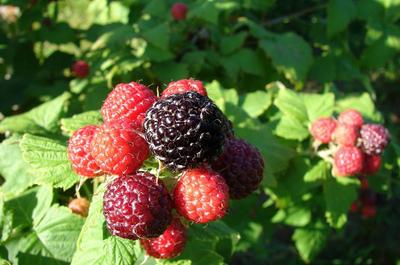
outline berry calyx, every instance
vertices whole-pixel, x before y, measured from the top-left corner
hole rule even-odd
[[[108,185],[104,197],[103,210],[108,230],[113,235],[134,240],[140,238],[152,238],[160,236],[167,228],[171,222],[172,218],[172,201],[168,192],[162,181],[157,179],[154,175],[146,172],[138,172],[132,175],[124,175],[117,178]]]
[[[169,83],[167,87],[162,93],[161,97],[164,98],[174,94],[179,94],[187,92],[192,91],[196,92],[204,96],[208,96],[205,88],[204,87],[202,82],[198,80],[190,79],[184,79],[182,80],[174,81]]]
[[[359,136],[359,129],[356,127],[352,125],[345,124],[339,123],[334,132],[333,136],[334,142],[338,144],[338,145],[351,146],[355,146],[357,142],[357,140]]]
[[[225,215],[228,209],[229,199],[229,190],[224,178],[217,173],[209,169],[203,168],[197,168],[185,171],[179,180],[174,190],[174,201],[177,212],[188,220],[198,223],[205,223],[217,220]]]
[[[321,118],[313,122],[310,131],[311,133],[314,138],[322,143],[326,144],[332,141],[332,136],[336,128],[337,124],[335,120],[331,118]]]
[[[224,143],[231,129],[227,128],[229,123],[224,115],[210,99],[195,92],[188,92],[181,94],[175,94],[155,102],[151,108],[147,111],[144,123],[145,135],[151,151],[164,165],[173,170],[179,170],[187,168],[193,168],[201,163],[211,161],[219,155],[222,151]]]
[[[71,200],[69,204],[68,203],[68,208],[74,213],[79,215],[83,217],[87,217],[89,209],[90,204],[88,200],[87,199],[82,197],[83,198],[78,198]]]
[[[341,112],[338,118],[338,122],[344,124],[351,125],[349,126],[354,126],[359,129],[363,124],[363,118],[360,112],[356,110],[352,109],[348,109],[348,110]]]
[[[73,170],[78,174],[82,176],[91,177],[95,177],[101,175],[102,173],[100,168],[95,161],[90,152],[90,147],[94,136],[99,127],[90,125],[76,130],[70,138],[68,144],[68,157],[71,163]]]
[[[334,171],[335,175],[340,176],[352,176],[360,173],[363,167],[363,158],[364,160],[363,154],[359,148],[351,146],[341,146],[336,152],[334,156]]]
[[[377,124],[364,124],[361,128],[360,132],[361,140],[360,138],[361,147],[366,154],[371,155],[379,155],[382,153],[389,142],[390,137],[387,129],[381,125]]]
[[[212,168],[223,176],[229,188],[230,199],[240,199],[249,195],[258,188],[263,178],[264,162],[260,152],[254,147],[243,140],[235,139],[230,139],[225,142],[224,151],[218,159],[212,163]]]
[[[100,127],[94,136],[91,145],[91,154],[94,159],[102,171],[109,173],[119,175],[132,173],[141,167],[144,161],[148,158],[149,154],[148,145],[141,135],[141,126],[136,123],[125,120],[104,124]]]
[[[372,175],[373,175],[379,171],[381,164],[381,157],[378,155],[365,155],[364,160],[364,162],[362,172],[363,174]]]
[[[89,74],[90,69],[89,65],[86,61],[82,60],[78,60],[80,61],[76,61],[72,66],[72,71],[75,76],[79,78],[84,78],[88,76]],[[51,24],[51,21],[50,22]]]
[[[178,21],[187,19],[186,18],[187,12],[188,12],[188,8],[186,4],[184,3],[180,3],[178,2],[173,5],[171,9],[171,14],[174,20]]]
[[[135,122],[142,124],[146,112],[157,99],[153,92],[146,86],[135,82],[129,83],[122,83],[117,85],[108,95],[101,109],[101,111],[103,118],[106,123],[119,120],[127,120]]]
[[[185,246],[187,239],[187,230],[185,226],[181,222],[178,218],[175,218],[168,227],[162,235],[156,238],[150,239],[141,239],[140,242],[142,246],[145,250],[148,255],[160,259],[168,259],[173,258],[179,255],[183,250]]]

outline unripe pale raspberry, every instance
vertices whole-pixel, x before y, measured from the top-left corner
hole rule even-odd
[[[356,110],[352,109],[347,109],[349,110],[344,111],[339,115],[338,120],[339,123],[346,124],[360,128],[363,124],[363,118],[361,114],[361,113]]]
[[[360,139],[361,146],[364,152],[369,155],[378,155],[382,154],[390,139],[389,133],[387,129],[381,125],[377,124],[365,124],[361,127],[360,134],[361,138]]]
[[[378,155],[365,155],[364,159],[364,163],[362,173],[365,174],[369,175],[373,175],[379,171],[381,164],[381,157]]]
[[[71,162],[73,170],[78,174],[82,176],[91,177],[95,177],[101,175],[102,173],[99,167],[90,153],[90,148],[92,140],[99,127],[90,125],[79,129],[75,131],[69,140],[68,145],[68,157]]]
[[[338,123],[333,136],[335,143],[346,146],[355,146],[357,142],[357,140],[359,136],[359,130],[356,126],[340,123]]]
[[[184,3],[180,3],[178,2],[173,5],[171,9],[171,14],[174,20],[178,21],[181,20],[185,20],[187,15],[188,9],[187,5]]]
[[[254,147],[243,140],[235,139],[229,139],[225,144],[223,154],[212,164],[212,168],[223,176],[229,188],[230,198],[237,199],[243,198],[249,195],[258,188],[263,178],[264,162],[260,152]]]
[[[331,118],[321,118],[313,122],[310,130],[313,137],[320,142],[325,144],[331,142],[333,133],[336,128],[337,124],[335,120]]]
[[[94,136],[91,145],[91,154],[100,168],[105,172],[118,175],[129,174],[135,171],[141,167],[144,161],[148,158],[149,154],[148,146],[145,140],[140,136],[141,132],[141,126],[128,120],[121,120],[102,125]]]
[[[351,146],[341,146],[336,152],[334,156],[334,171],[337,176],[352,176],[360,173],[363,167],[363,155],[362,151],[355,147]]]
[[[123,83],[117,85],[108,95],[101,109],[101,111],[103,118],[106,123],[118,120],[127,120],[136,122],[142,124],[146,112],[157,99],[153,92],[146,86],[135,82],[132,82],[127,84]]]
[[[163,91],[161,96],[162,98],[175,94],[185,93],[189,91],[193,91],[198,93],[204,96],[207,96],[207,93],[201,81],[192,79],[184,79],[182,80],[174,81],[169,83],[166,89]]]
[[[87,217],[89,209],[90,204],[88,200],[87,199],[82,197],[83,198],[78,198],[71,200],[69,204],[68,203],[68,208],[74,213],[79,215],[83,217]]]
[[[183,250],[185,246],[187,239],[187,230],[185,226],[181,222],[178,218],[175,218],[170,225],[161,236],[151,239],[141,239],[140,242],[142,246],[145,250],[148,255],[156,258],[163,259],[168,259],[173,258],[179,255]]]
[[[84,78],[88,76],[89,74],[90,69],[89,65],[86,61],[82,60],[78,60],[80,61],[76,61],[72,66],[72,71],[74,74],[76,76],[80,78]],[[48,21],[43,21],[43,23],[49,26],[51,25],[51,20],[48,19]]]
[[[107,185],[107,189],[104,195],[103,210],[106,221],[107,227],[111,234],[121,237],[134,240],[140,238],[152,238],[160,236],[167,228],[171,222],[172,218],[172,200],[167,190],[162,181],[157,179],[154,175],[144,172],[138,172],[132,175],[124,175],[117,178],[114,181]]]
[[[228,209],[229,199],[229,190],[224,178],[217,173],[209,169],[203,168],[196,168],[185,171],[179,180],[174,190],[174,199],[177,212],[189,220],[198,223],[205,223],[217,220],[225,215]]]

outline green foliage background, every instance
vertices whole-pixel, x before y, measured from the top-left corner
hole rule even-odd
[[[0,145],[0,172],[2,183],[0,190],[0,264],[121,264],[166,264],[170,265],[253,264],[400,264],[400,217],[399,152],[400,93],[399,88],[400,0],[218,0],[183,1],[189,5],[188,20],[176,22],[169,14],[174,1],[154,0],[64,0],[54,1],[0,0],[1,5],[14,5],[20,7],[20,15],[14,23],[5,15],[0,16],[0,111],[3,116],[0,125],[3,140]],[[162,262],[146,257],[137,243],[110,236],[105,229],[101,206],[104,187],[98,180],[82,183],[81,194],[92,200],[89,216],[85,219],[73,214],[65,206],[75,193],[75,187],[82,180],[71,170],[66,153],[67,138],[73,131],[87,124],[97,124],[102,121],[98,111],[107,94],[117,83],[141,80],[155,91],[163,89],[169,81],[189,77],[204,80],[210,96],[234,123],[237,136],[245,139],[260,148],[266,164],[264,181],[259,192],[242,201],[233,201],[228,215],[223,220],[205,226],[193,224],[189,231],[189,243],[184,253],[177,259]],[[382,123],[391,130],[392,142],[385,154],[383,166],[378,174],[369,178],[370,186],[378,195],[378,215],[368,220],[347,212],[350,205],[356,198],[360,183],[356,178],[333,178],[329,164],[312,155],[309,128],[311,122],[320,117],[334,115],[348,108],[358,109],[368,121]],[[90,75],[83,79],[76,79],[70,72],[70,65],[80,58],[90,64]]]

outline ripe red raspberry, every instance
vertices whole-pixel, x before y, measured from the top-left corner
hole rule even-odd
[[[363,118],[360,112],[357,111],[353,109],[349,109],[339,114],[338,121],[339,122],[345,124],[351,125],[356,127],[359,128],[363,125]]]
[[[359,136],[359,129],[357,129],[357,127],[350,125],[346,124],[338,123],[333,135],[334,142],[340,145],[347,146],[355,146],[357,142],[357,140]]]
[[[139,238],[152,238],[160,236],[167,228],[171,222],[172,218],[172,200],[163,182],[150,173],[144,172],[138,172],[133,175],[124,175],[117,178],[107,186],[107,189],[104,195],[103,210],[106,221],[107,227],[111,234],[124,238],[135,240]]]
[[[146,251],[146,253],[150,256],[161,259],[168,259],[173,258],[179,255],[183,250],[185,246],[187,239],[187,230],[185,226],[181,222],[178,218],[175,218],[170,225],[161,236],[151,239],[141,239],[140,242],[142,246]]]
[[[364,159],[364,163],[362,173],[365,174],[369,175],[373,175],[379,171],[381,164],[381,157],[378,155],[365,155]]]
[[[179,2],[173,5],[171,9],[171,14],[173,18],[173,19],[178,21],[181,20],[185,20],[187,15],[188,9],[187,5],[183,3],[179,3]]]
[[[181,80],[175,81],[169,83],[166,89],[163,91],[161,96],[162,98],[175,94],[185,93],[189,91],[193,91],[198,93],[204,96],[207,96],[207,92],[203,85],[201,81],[192,79],[185,79]]]
[[[212,168],[223,176],[228,185],[230,198],[237,199],[243,198],[249,195],[258,188],[263,178],[264,162],[260,152],[254,147],[243,140],[235,139],[229,139],[225,144],[223,154],[212,164]]]
[[[334,171],[337,176],[351,176],[360,173],[363,167],[363,153],[358,148],[351,146],[341,146],[336,152],[334,156]]]
[[[68,147],[68,157],[71,162],[73,170],[78,174],[84,176],[89,177],[93,177],[101,175],[102,173],[99,167],[90,153],[90,148],[92,140],[99,127],[90,125],[79,129],[75,131],[69,140]]]
[[[143,162],[148,158],[149,154],[148,146],[145,140],[140,135],[141,126],[127,120],[122,120],[102,125],[94,136],[91,145],[91,154],[101,169],[105,172],[118,175],[132,173],[142,166]]]
[[[131,121],[136,121],[142,125],[146,112],[157,99],[153,92],[146,86],[135,82],[132,82],[127,84],[123,83],[117,85],[114,90],[110,92],[101,109],[101,112],[105,123],[124,119]]]
[[[336,121],[334,119],[330,118],[321,118],[315,121],[314,121],[311,127],[311,133],[314,138],[315,139],[325,144],[331,142],[333,133],[337,125]]]
[[[90,69],[90,68],[87,62],[83,60],[78,60],[80,61],[76,61],[72,66],[72,71],[74,74],[76,76],[80,78],[84,78],[88,76]],[[51,21],[50,22],[51,24]]]
[[[212,170],[204,168],[196,168],[185,171],[178,181],[174,191],[174,196],[175,206],[178,213],[188,219],[197,223],[205,223],[213,221],[223,217],[227,211],[229,202],[229,192],[228,187],[222,176]]]
[[[361,138],[360,143],[361,141],[361,146],[365,153],[369,155],[380,155],[384,150],[388,143],[390,138],[389,133],[387,129],[381,125],[377,124],[364,124],[361,128],[360,132]]]
[[[83,198],[78,198],[71,200],[69,204],[68,203],[68,208],[74,213],[84,217],[87,217],[90,204],[88,200],[87,199],[82,197]]]

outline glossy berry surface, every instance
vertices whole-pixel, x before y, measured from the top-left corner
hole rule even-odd
[[[336,128],[333,137],[336,144],[347,146],[355,146],[359,137],[359,129],[356,127],[352,125],[345,124],[339,123]]]
[[[141,167],[144,161],[148,158],[149,154],[148,146],[146,142],[140,134],[141,126],[135,123],[124,120],[102,125],[93,138],[91,145],[91,154],[102,171],[112,174],[120,175],[132,173]]]
[[[311,133],[314,138],[322,143],[326,144],[332,141],[332,137],[337,125],[336,121],[334,119],[330,118],[320,118],[312,123],[311,130],[310,128]]]
[[[229,123],[224,115],[210,99],[195,92],[188,92],[181,94],[175,94],[157,101],[148,111],[144,123],[145,135],[151,151],[162,163],[171,169],[176,170],[195,167],[201,163],[211,161],[221,153],[226,139],[231,132],[228,127]]]
[[[229,201],[229,190],[224,178],[217,173],[209,169],[203,168],[198,168],[185,171],[179,180],[174,190],[174,200],[176,209],[178,213],[187,219],[196,223],[205,223],[217,220],[225,215],[228,209]]]
[[[234,139],[229,139],[225,144],[223,153],[216,161],[212,163],[212,168],[223,176],[229,187],[230,198],[235,199],[243,198],[249,195],[258,188],[263,178],[264,164],[263,158],[258,150],[244,140]]]
[[[364,157],[362,152],[360,149],[351,146],[347,147],[344,146],[339,148],[336,152],[334,156],[334,168],[336,175],[341,176],[352,176],[362,172],[363,165],[363,161]]]
[[[356,110],[352,109],[348,109],[348,110],[341,112],[338,118],[338,122],[344,124],[350,125],[351,126],[355,126],[356,128],[360,128],[363,124],[363,118],[360,112]]]
[[[204,87],[202,82],[198,80],[190,79],[184,79],[182,80],[174,81],[169,83],[167,87],[162,93],[161,97],[163,98],[174,94],[179,94],[187,92],[192,91],[196,92],[204,96],[208,96],[205,88]]]
[[[101,175],[102,173],[99,167],[90,153],[90,148],[92,140],[99,127],[90,125],[79,129],[75,131],[69,140],[68,145],[68,157],[72,165],[73,170],[78,174],[82,176],[91,177],[95,177]]]
[[[132,175],[126,175],[118,177],[114,181],[107,185],[107,189],[104,195],[103,209],[107,227],[111,234],[117,236],[134,240],[140,238],[152,238],[160,236],[167,228],[171,222],[172,218],[171,209],[172,211],[172,201],[168,192],[162,181],[157,179],[151,174],[143,172],[139,172]]]
[[[117,85],[108,95],[101,109],[101,111],[103,118],[106,123],[118,120],[126,120],[142,124],[146,112],[150,107],[157,99],[154,93],[146,86],[135,82],[129,83],[122,83]]]
[[[178,218],[175,218],[169,226],[162,235],[156,238],[148,239],[141,239],[140,242],[142,246],[145,250],[148,255],[156,258],[163,259],[168,259],[173,258],[179,255],[183,250],[186,244],[187,238],[187,230],[185,226],[181,222]]]
[[[361,146],[363,150],[366,154],[373,155],[378,155],[382,154],[385,148],[389,142],[390,137],[387,129],[381,125],[377,124],[364,124],[361,128],[360,132],[361,140]]]

